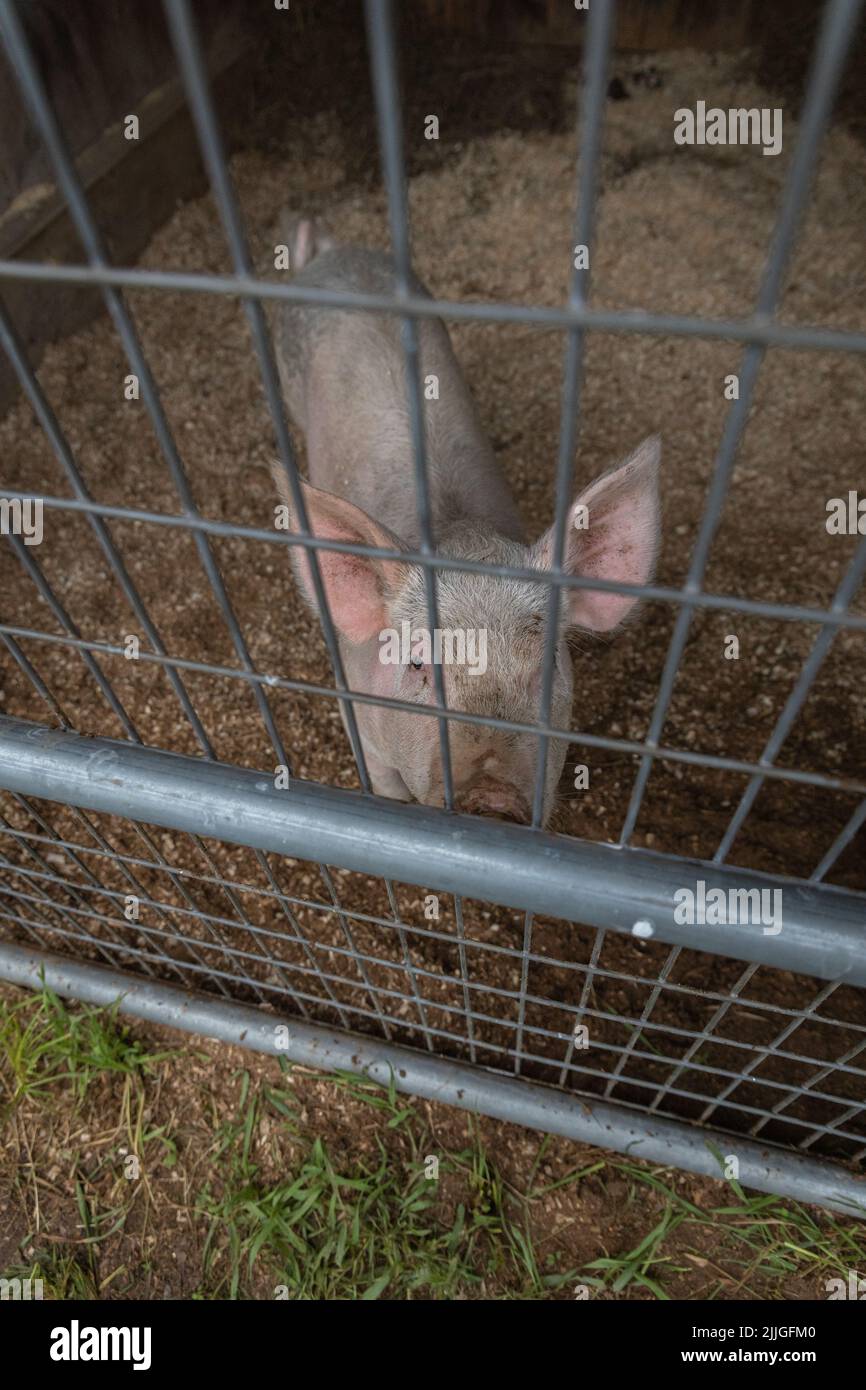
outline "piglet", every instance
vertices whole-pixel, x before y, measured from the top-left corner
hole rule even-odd
[[[432,663],[441,660],[447,703],[453,709],[530,724],[538,721],[548,584],[449,570],[440,571],[437,584],[439,632],[430,634],[422,570],[413,563],[318,551],[320,568],[350,689],[425,707],[436,704]],[[306,437],[310,483],[302,484],[313,535],[404,552],[420,549],[404,356],[397,316],[285,303],[275,314],[275,335],[281,383],[291,417]],[[436,385],[422,393],[432,521],[438,554],[545,571],[552,566],[553,528],[529,545],[513,498],[483,430],[443,322],[429,317],[418,321],[422,381]],[[660,533],[657,478],[661,443],[654,436],[579,494],[569,511],[564,567],[568,573],[639,585],[651,581]],[[529,821],[540,744],[537,736],[448,721],[456,809],[525,823]],[[382,796],[442,806],[445,792],[436,718],[360,703],[354,707],[373,789]],[[377,294],[394,292],[393,270],[386,254],[322,239],[311,221],[302,220],[290,232],[291,264],[299,286]],[[635,597],[588,589],[562,590],[551,715],[553,727],[570,727],[574,672],[568,642],[570,631],[611,632],[634,609]],[[548,822],[569,746],[565,740],[550,741],[543,804],[544,823]],[[306,599],[315,607],[312,577],[303,547],[292,547],[293,565]],[[284,479],[275,469],[275,478],[293,517]],[[413,292],[428,295],[415,280]]]

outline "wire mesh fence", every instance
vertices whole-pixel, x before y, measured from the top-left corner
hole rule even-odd
[[[386,1039],[676,1118],[690,1119],[816,1153],[861,1160],[866,1152],[866,1126],[862,1112],[866,1031],[858,989],[802,977],[792,979],[781,1003],[770,969],[648,942],[636,958],[629,942],[545,917],[535,921],[527,944],[518,912],[383,883],[366,911],[349,906],[360,898],[355,874],[318,865],[295,865],[216,842],[18,797],[3,824],[5,882],[2,920],[17,927],[24,941],[125,969],[349,1030],[371,1030]]]
[[[673,1158],[691,1166],[695,1126],[776,1146],[762,1185],[789,1192],[795,1151],[860,1167],[865,1157],[866,893],[825,881],[866,823],[866,775],[788,766],[778,758],[839,633],[863,633],[866,617],[853,608],[866,568],[866,539],[860,541],[827,609],[711,593],[705,586],[708,562],[768,347],[863,354],[866,334],[774,322],[839,77],[861,7],[853,0],[831,0],[826,11],[754,313],[740,322],[590,308],[588,261],[574,270],[568,303],[560,309],[429,300],[413,282],[392,7],[370,0],[365,9],[395,274],[391,292],[379,294],[262,280],[255,275],[187,0],[165,0],[169,27],[230,257],[231,275],[113,267],[12,0],[0,0],[0,33],[29,114],[41,134],[85,254],[82,266],[0,262],[0,277],[99,286],[171,479],[178,512],[97,500],[1,302],[0,340],[72,495],[38,497],[47,517],[73,515],[88,527],[141,635],[133,667],[167,680],[193,750],[167,770],[138,730],[146,685],[129,684],[126,639],[90,640],[20,526],[34,495],[3,487],[0,502],[21,585],[34,585],[55,630],[15,621],[14,595],[5,593],[0,634],[7,659],[40,702],[42,728],[1,717],[0,921],[10,942],[211,995],[215,1008],[240,1004],[475,1067],[479,1109],[496,1074],[623,1108],[640,1135],[660,1117],[674,1125]],[[569,573],[564,561],[587,336],[593,330],[741,341],[743,356],[683,587],[639,584]],[[434,316],[559,327],[566,335],[551,568],[474,561],[438,553],[430,497],[418,323]],[[288,426],[266,310],[267,301],[398,315],[403,332],[419,545],[406,551],[314,537]],[[333,552],[407,562],[420,569],[430,631],[439,630],[439,576],[456,571],[547,585],[537,719],[532,723],[447,706],[442,667],[433,663],[434,700],[426,707],[350,687],[320,567]],[[233,295],[243,306],[296,529],[286,533],[203,516],[124,291]],[[669,745],[662,739],[695,612],[718,610],[783,624],[806,623],[816,636],[757,761]],[[671,604],[676,618],[645,738],[566,729],[553,720],[558,618],[563,595],[584,589]],[[306,554],[334,681],[326,685],[263,669],[254,659],[248,624],[221,573],[218,545],[230,541]],[[136,523],[188,544],[224,627],[233,662],[196,660],[169,649],[116,539],[120,523]],[[653,854],[634,845],[651,771],[659,766],[737,775],[746,781],[713,855],[698,859]],[[547,759],[553,742],[567,743],[571,756],[608,753],[638,760],[620,833],[606,854],[544,830]],[[838,797],[846,812],[818,861],[785,878],[729,866],[732,847],[764,787],[776,784]],[[538,748],[527,825],[509,827],[456,815],[450,730],[464,726],[535,736]],[[418,810],[375,797],[357,711],[383,705],[437,723],[443,807]],[[343,715],[360,789],[305,800],[294,771],[291,729],[273,711],[282,691],[330,702]],[[574,246],[593,248],[613,3],[597,2],[587,15]],[[243,685],[278,774],[238,783],[219,760],[194,692],[215,681]],[[83,739],[39,668],[46,650],[80,663],[126,743]],[[741,919],[708,916],[697,932],[677,912],[689,884],[758,906]],[[844,1190],[849,1207],[863,1190],[840,1171],[812,1190],[825,1201]],[[777,893],[786,900],[785,925],[762,913]],[[123,686],[109,674],[126,661]]]

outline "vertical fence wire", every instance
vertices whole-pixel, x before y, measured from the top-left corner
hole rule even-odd
[[[90,266],[97,268],[108,264],[108,257],[65,140],[38,73],[21,21],[11,0],[0,0],[0,32],[28,109],[44,143]],[[155,434],[186,516],[199,516],[192,492],[136,329],[121,292],[104,285],[102,294],[130,365],[138,380]],[[254,670],[245,640],[215,560],[208,537],[200,531],[193,532],[199,558],[225,622],[240,665],[247,674]],[[252,687],[259,712],[280,764],[289,765],[266,695],[258,682]]]
[[[396,74],[392,0],[364,0],[381,157],[388,204],[396,303],[409,296],[411,281],[411,255],[405,165],[400,128],[401,113]],[[400,318],[413,459],[416,506],[420,533],[421,554],[432,556],[435,552],[420,378],[419,334],[416,321],[408,312]],[[444,712],[437,720],[443,775],[445,808],[453,810],[454,792],[444,682],[440,664],[434,661],[433,671],[437,708]],[[437,580],[432,568],[424,567],[424,585],[431,639],[438,628]]]
[[[780,209],[756,305],[756,316],[770,321],[776,313],[800,221],[812,183],[820,144],[831,112],[834,96],[862,5],[862,0],[828,0],[809,77],[797,143],[785,183]],[[697,538],[684,587],[686,594],[700,591],[742,435],[748,419],[754,388],[766,349],[763,344],[750,343],[746,348],[739,374],[739,394],[728,413]],[[659,691],[646,740],[649,751],[642,756],[620,839],[622,846],[629,844],[639,815],[649,774],[655,757],[691,623],[692,608],[684,605],[679,611],[663,671]]]
[[[573,265],[569,302],[571,308],[584,308],[588,301],[606,93],[606,77],[613,32],[615,0],[596,0],[589,13],[579,106],[580,140],[574,228]],[[584,363],[585,332],[579,328],[568,330],[564,365],[551,556],[540,701],[540,722],[546,726],[550,724],[562,592],[558,582],[562,575],[574,472],[574,454],[578,433],[581,388]],[[543,734],[538,738],[538,755],[532,813],[532,828],[540,827],[543,819],[549,747],[549,737]],[[527,913],[524,921],[522,994],[528,982],[528,964],[532,943],[533,913]],[[521,1001],[515,1073],[519,1074],[525,1004]],[[563,1068],[571,1063],[574,1036],[573,1032]],[[599,932],[593,958],[597,960],[604,934]],[[587,262],[584,267],[579,253],[586,248]],[[592,986],[588,975],[583,989],[586,993]]]
[[[207,81],[199,39],[194,27],[187,0],[165,0],[165,8],[202,154],[229,249],[235,275],[249,278],[253,272],[247,241]],[[250,328],[280,459],[293,500],[299,532],[306,537],[311,534],[305,501],[288,429],[271,339],[259,300],[244,296],[243,304]],[[315,549],[306,551],[337,690],[344,693],[347,687],[334,625]],[[352,703],[343,695],[341,701],[362,788],[370,791],[369,776]]]
[[[759,760],[761,765],[770,765],[774,762],[810,692],[819,670],[829,652],[835,637],[835,629],[826,626],[817,636],[808,657],[777,721]],[[724,862],[764,783],[764,778],[759,774],[751,778],[736,808],[713,859],[714,864]],[[860,543],[830,606],[830,612],[845,612],[857,593],[866,572],[866,536]]]
[[[606,87],[606,75],[613,28],[614,0],[595,0],[589,11],[580,110],[580,149],[574,234],[575,250],[569,302],[571,308],[585,308],[589,290],[590,267],[580,265],[577,248],[586,248],[591,259],[600,168]],[[540,720],[546,727],[550,722],[556,649],[558,644],[561,591],[558,581],[562,576],[574,470],[574,453],[577,437],[585,334],[581,328],[569,329],[564,367],[555,496],[555,510],[541,687]],[[539,753],[533,805],[532,827],[541,825],[543,810],[549,737],[539,735]]]

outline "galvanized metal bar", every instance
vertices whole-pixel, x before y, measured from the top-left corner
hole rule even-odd
[[[724,320],[632,310],[610,310],[442,300],[411,295],[397,307],[392,295],[321,289],[238,276],[141,269],[111,266],[63,265],[0,259],[0,278],[38,282],[127,288],[137,292],[146,289],[222,295],[233,297],[313,304],[320,307],[382,313],[406,312],[415,317],[447,318],[456,321],[514,323],[545,330],[579,327],[606,332],[706,338],[712,340],[746,342],[803,350],[866,353],[866,334],[822,327],[782,325],[755,315],[739,320]]]
[[[866,1181],[831,1165],[737,1136],[703,1130],[669,1119],[650,1118],[642,1112],[526,1082],[354,1034],[336,1033],[317,1025],[203,997],[162,984],[142,981],[119,972],[7,944],[0,946],[0,976],[26,988],[40,989],[42,980],[58,994],[100,1007],[117,1006],[121,1014],[237,1045],[318,1069],[348,1071],[410,1095],[447,1104],[655,1163],[674,1166],[714,1178],[723,1176],[719,1155],[734,1152],[739,1160],[739,1181],[742,1186],[824,1206],[849,1216],[866,1217]]]
[[[91,739],[0,716],[0,787],[300,858],[329,863],[631,934],[637,921],[650,924],[639,929],[666,942],[854,984],[866,985],[866,938],[861,897],[722,866],[713,867],[554,836],[480,818],[444,815],[435,809],[372,798],[296,780],[288,790],[276,790],[271,776],[104,739]],[[784,905],[783,931],[769,935],[760,924],[687,926],[675,921],[677,888],[700,882],[710,889],[781,891]]]
[[[660,745],[654,752],[655,761],[671,761],[701,767],[762,776],[775,780],[856,795],[866,794],[866,782],[785,767],[767,766],[722,756]],[[171,656],[171,664],[177,667],[223,678],[258,681],[271,686],[339,699],[340,695],[335,689],[317,684],[259,672],[251,674],[237,669]],[[579,745],[610,751],[640,754],[646,750],[646,743],[572,730],[558,729],[551,726],[543,730],[551,737]],[[123,649],[113,644],[83,640],[0,624],[0,635],[13,634],[22,638],[110,655],[123,656]],[[496,717],[449,709],[448,719],[518,733],[539,733],[539,726]],[[392,697],[375,696],[359,691],[349,691],[353,702],[392,707],[428,717],[436,717],[436,708],[415,705]],[[153,653],[140,652],[138,660],[158,664],[163,659]]]
[[[863,0],[830,0],[825,11],[810,72],[797,143],[786,181],[756,305],[756,316],[770,318],[775,314],[796,238],[796,234],[814,177],[818,150],[832,107],[833,100]],[[685,586],[688,592],[700,590],[736,459],[739,444],[748,420],[753,393],[766,346],[753,343],[746,348],[739,374],[739,393],[728,413]],[[660,739],[690,627],[692,610],[680,609],[670,643],[647,738],[650,751],[642,759],[619,841],[627,846],[634,831],[653,761],[653,752]]]
[[[214,109],[198,37],[187,0],[164,0],[164,6],[202,153],[236,275],[248,277],[253,273],[247,239],[230,174]],[[280,459],[302,533],[311,538],[309,520],[287,422],[273,349],[261,302],[250,295],[242,300],[250,329]],[[314,593],[321,617],[323,632],[334,672],[336,687],[342,694],[347,688],[338,641],[315,549],[308,550]],[[341,702],[362,789],[370,790],[369,775],[351,701],[342,697]]]
[[[581,309],[587,302],[591,269],[579,262],[577,247],[592,251],[607,83],[606,78],[614,15],[614,0],[595,0],[589,11],[580,102],[580,150],[569,305]],[[574,474],[574,454],[577,438],[584,349],[584,329],[577,327],[569,329],[563,371],[555,493],[555,509],[550,564],[551,575],[562,576],[568,517]],[[552,701],[555,655],[559,640],[560,589],[554,582],[549,589],[545,620],[539,724],[549,725]],[[549,741],[543,732],[538,737],[538,757],[532,807],[532,825],[538,828],[542,823]]]

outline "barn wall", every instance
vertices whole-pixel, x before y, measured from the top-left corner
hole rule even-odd
[[[195,196],[205,188],[205,175],[175,69],[161,5],[129,0],[95,3],[91,0],[39,0],[19,6],[35,57],[113,257],[121,262],[133,261],[182,197]],[[4,130],[0,165],[0,257],[32,260],[79,261],[83,254],[61,196],[55,190],[49,160],[23,106],[5,55],[0,49],[0,129]],[[100,293],[73,287],[41,287],[9,281],[2,286],[3,298],[34,362],[38,362],[45,343],[77,329],[102,308]],[[236,82],[247,48],[236,0],[222,6],[198,5],[209,67],[220,96]],[[0,361],[0,408],[15,396],[18,387],[7,360]],[[140,116],[141,138],[135,143],[124,138],[122,120],[131,111]]]

